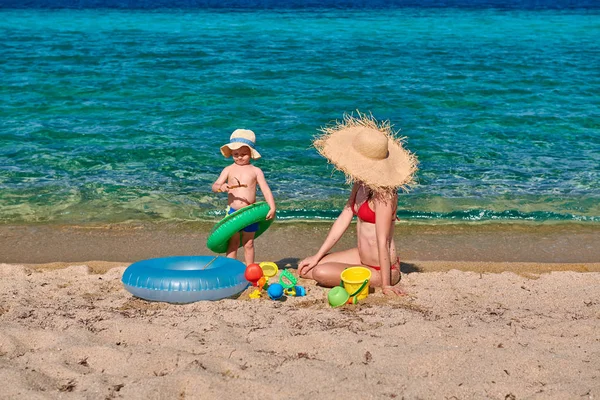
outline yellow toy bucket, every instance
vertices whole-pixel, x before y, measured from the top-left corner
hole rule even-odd
[[[366,298],[368,295],[369,287],[369,283],[371,276],[371,272],[368,268],[357,266],[345,269],[341,274],[341,277],[343,285],[346,290],[350,295],[350,297],[355,297],[356,300],[360,300]]]

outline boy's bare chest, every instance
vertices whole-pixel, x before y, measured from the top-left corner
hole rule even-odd
[[[228,183],[231,185],[245,185],[250,186],[256,184],[256,174],[253,170],[249,168],[245,168],[241,167],[242,168],[232,168],[228,175]]]

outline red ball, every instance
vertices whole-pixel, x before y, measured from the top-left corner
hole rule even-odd
[[[246,267],[245,274],[245,278],[255,286],[260,278],[263,277],[263,271],[259,264],[253,263],[254,264],[250,264]]]

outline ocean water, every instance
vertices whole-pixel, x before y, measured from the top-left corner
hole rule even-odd
[[[255,130],[263,158],[255,164],[262,168],[279,206],[278,218],[310,220],[335,218],[350,191],[343,178],[310,145],[319,128],[358,110],[391,122],[420,162],[416,185],[399,197],[399,216],[407,222],[546,221],[600,222],[600,5],[590,1],[424,2],[286,2],[284,7],[277,1],[182,2],[62,1],[3,2],[0,18],[0,223],[68,223],[140,221],[191,221],[216,219],[224,214],[225,195],[211,193],[211,185],[228,162],[218,151],[236,127]]]

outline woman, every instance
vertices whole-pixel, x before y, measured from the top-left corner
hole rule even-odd
[[[298,266],[299,275],[303,278],[313,279],[323,286],[332,287],[340,284],[340,275],[345,268],[360,265],[371,269],[372,275],[370,285],[382,288],[383,293],[401,295],[406,294],[398,284],[400,280],[400,261],[397,255],[393,238],[398,198],[397,190],[413,182],[413,176],[417,169],[415,156],[403,148],[400,140],[394,137],[389,121],[379,124],[373,117],[358,113],[358,117],[346,116],[342,122],[332,127],[322,129],[323,135],[315,140],[314,147],[338,169],[344,172],[349,182],[353,182],[351,194],[344,208],[334,223],[322,245],[316,254],[301,261]],[[354,215],[357,215],[357,247],[332,253],[328,253],[339,240],[350,225]]]

